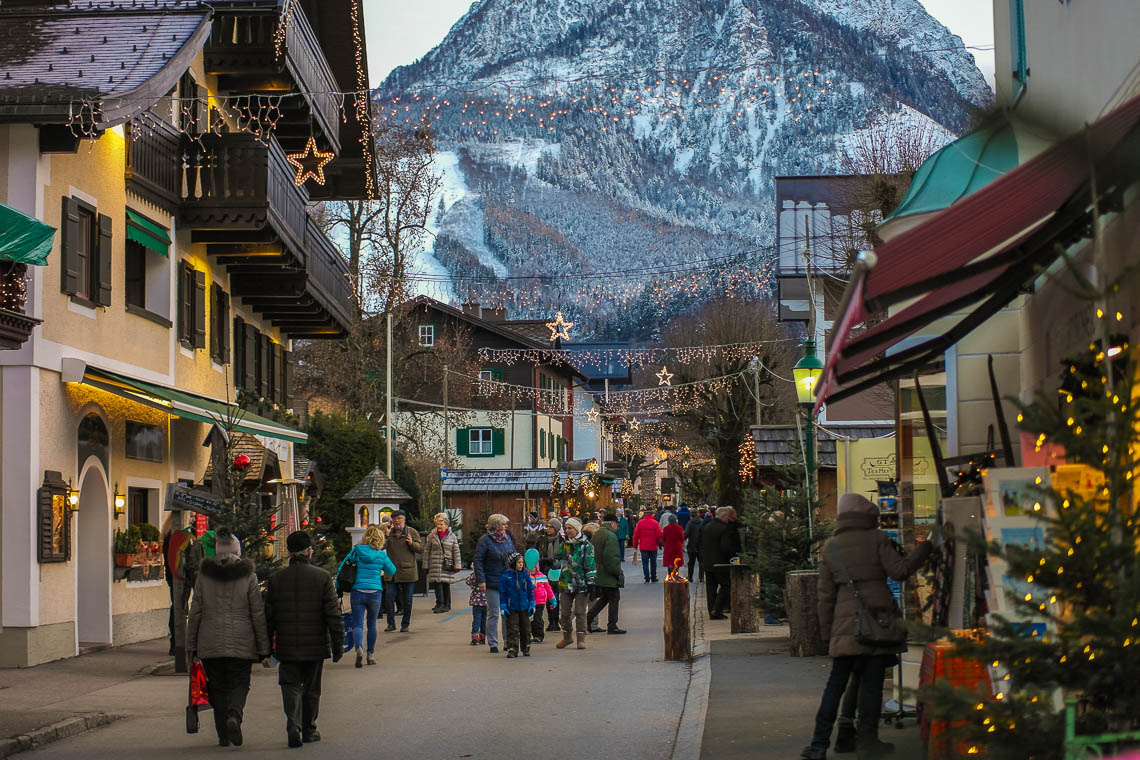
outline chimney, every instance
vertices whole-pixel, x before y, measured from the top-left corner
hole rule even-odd
[[[462,304],[462,310],[465,314],[479,318],[481,314],[481,307],[478,302],[468,301]]]
[[[482,318],[487,321],[495,323],[505,323],[507,316],[506,307],[501,307],[489,308],[483,308],[482,313]]]

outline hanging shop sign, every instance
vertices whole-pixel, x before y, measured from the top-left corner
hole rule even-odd
[[[175,483],[167,485],[165,511],[188,511],[209,516],[220,514],[224,508],[224,503],[215,497],[211,492]]]

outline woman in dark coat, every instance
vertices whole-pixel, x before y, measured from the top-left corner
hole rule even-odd
[[[860,643],[854,634],[860,605],[849,584],[849,579],[856,584],[864,603],[871,608],[892,606],[894,602],[887,578],[903,581],[922,566],[931,552],[931,541],[921,542],[904,558],[886,534],[878,529],[878,507],[861,495],[849,493],[839,497],[835,535],[826,542],[822,551],[818,585],[818,610],[821,632],[829,641],[829,654],[833,660],[831,672],[818,710],[812,742],[801,754],[802,760],[823,760],[830,742],[830,736],[844,691],[853,673],[860,677],[859,718],[856,742],[860,757],[879,757],[893,750],[893,746],[882,742],[877,737],[884,669],[895,662],[897,655],[907,649],[905,644],[893,647],[872,647]]]
[[[487,599],[487,610],[486,633],[490,653],[497,653],[500,633],[500,606],[499,583],[501,575],[507,568],[507,558],[516,551],[512,539],[507,530],[509,519],[501,514],[491,514],[487,520],[485,535],[480,538],[476,547],[473,562],[475,581],[479,590],[485,592]]]

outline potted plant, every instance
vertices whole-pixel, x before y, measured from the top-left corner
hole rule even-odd
[[[137,555],[141,538],[139,527],[132,525],[125,530],[116,530],[113,549],[115,564],[120,567],[130,567],[136,564]]]

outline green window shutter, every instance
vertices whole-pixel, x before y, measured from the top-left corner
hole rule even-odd
[[[98,214],[98,241],[96,253],[97,260],[94,265],[97,273],[97,288],[93,299],[100,305],[108,307],[111,303],[112,273],[112,220],[108,215]]]
[[[257,372],[256,374],[259,341],[257,330],[251,325],[245,323],[243,333],[245,347],[243,353],[244,359],[243,383],[244,390],[257,394]]]
[[[492,433],[492,454],[496,456],[505,454],[505,430],[501,428],[493,428]]]
[[[282,383],[286,409],[296,409],[297,405],[295,397],[293,393],[294,380],[296,373],[296,359],[292,351],[284,351],[284,361]]]
[[[233,331],[232,335],[233,355],[232,369],[234,386],[240,388],[244,387],[245,360],[244,320],[239,316],[234,315],[233,320]]]
[[[469,456],[469,428],[460,428],[456,430],[456,454],[459,456]]]
[[[505,374],[504,370],[500,369],[492,369],[491,372],[494,380],[500,382],[505,382]]]
[[[1027,80],[1028,70],[1024,0],[1010,0],[1010,15],[1011,49],[1013,68],[1012,75],[1017,82],[1023,83]]]
[[[78,292],[80,287],[80,276],[77,249],[79,242],[79,205],[76,199],[63,196],[61,214],[61,291],[68,294],[74,294]]]
[[[258,392],[260,397],[268,399],[269,395],[270,379],[270,363],[272,355],[271,342],[269,336],[264,334],[259,334],[257,339],[260,363],[260,374],[258,380]]]
[[[539,453],[541,459],[546,457],[546,430],[540,430],[539,442],[540,446],[539,445],[540,450]]]
[[[193,273],[194,283],[194,290],[193,297],[194,301],[193,338],[193,348],[198,349],[206,348],[206,299],[205,272],[195,269]]]
[[[221,351],[221,363],[226,364],[230,362],[230,356],[231,346],[229,334],[227,328],[229,323],[230,305],[229,295],[223,291],[220,291],[220,302],[219,307],[221,311],[220,317],[217,321]]]

